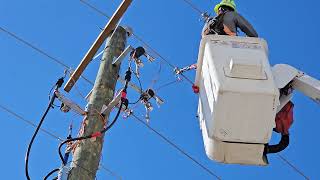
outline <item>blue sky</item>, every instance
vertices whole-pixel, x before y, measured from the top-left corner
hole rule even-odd
[[[72,67],[76,67],[105,24],[107,19],[86,6],[78,0],[64,1],[60,0],[52,1],[35,0],[31,1],[14,0],[8,1],[0,0],[0,26],[16,34]],[[261,37],[265,38],[269,44],[271,64],[286,63],[296,67],[314,77],[320,79],[319,66],[319,37],[316,32],[320,27],[319,15],[316,10],[320,2],[315,0],[310,0],[305,6],[303,1],[265,1],[248,0],[237,1],[238,11],[252,23]],[[105,138],[102,160],[103,165],[120,175],[124,179],[214,179],[210,175],[175,149],[167,144],[155,134],[130,117],[125,120],[121,119]],[[196,116],[197,98],[186,81],[163,89],[157,93],[167,102],[160,109],[156,108],[151,115],[151,125],[223,179],[269,179],[273,178],[292,179],[304,179],[276,155],[269,156],[270,163],[269,167],[260,167],[219,164],[208,159],[205,154],[201,134]],[[122,24],[132,27],[135,33],[141,37],[164,57],[177,66],[189,65],[196,62],[203,23],[199,21],[199,15],[189,6],[181,0],[170,0],[156,1],[138,0],[133,2],[123,19]],[[0,105],[4,105],[32,122],[37,123],[48,102],[48,93],[53,83],[63,74],[64,68],[3,32],[0,30],[0,50],[1,58],[0,75],[2,83]],[[298,92],[294,96],[295,110],[295,121],[291,131],[291,143],[288,149],[280,153],[311,179],[320,179],[318,163],[320,158],[316,153],[320,151],[320,147],[317,140],[320,123],[320,109],[318,105]],[[2,142],[0,152],[2,179],[24,179],[24,155],[34,129],[6,112],[0,111]],[[60,166],[57,150],[59,142],[44,133],[40,133],[35,141],[30,158],[30,172],[32,179],[40,179],[52,169]],[[74,134],[75,136],[82,118],[71,114],[64,114],[55,109],[49,113],[43,127],[63,138],[66,136],[68,126],[72,120],[75,127]],[[159,63],[151,64],[147,63],[142,71],[142,81],[144,89],[151,86],[151,79],[157,75]],[[105,1],[91,0],[90,2],[110,16],[119,4],[121,0],[111,0]],[[158,87],[175,78],[171,68],[162,63],[162,69],[158,83],[153,86]],[[208,0],[200,0],[192,2],[202,10],[212,13],[213,6],[218,1]],[[94,60],[84,74],[94,81],[100,60]],[[77,87],[81,93],[86,94],[92,87],[81,79]],[[83,107],[86,103],[74,89],[68,96],[72,98]],[[96,179],[117,179],[105,171],[100,169]],[[143,45],[133,37],[128,43],[135,46]],[[143,117],[144,109],[140,106],[135,109],[138,116]],[[134,100],[138,95],[133,91],[129,91],[129,97]],[[191,71],[188,75],[192,80],[195,74]],[[275,133],[273,141],[277,141],[279,136]]]

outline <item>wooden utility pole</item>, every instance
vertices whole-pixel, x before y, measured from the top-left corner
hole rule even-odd
[[[110,33],[107,41],[105,50],[102,59],[99,70],[89,102],[88,107],[88,114],[82,126],[83,132],[81,136],[85,136],[100,131],[104,128],[104,123],[99,113],[103,105],[111,102],[114,96],[115,87],[117,82],[120,68],[120,64],[116,65],[112,65],[113,60],[119,56],[125,48],[127,37],[127,33],[124,28],[119,26],[115,31],[111,37]],[[71,165],[71,169],[68,176],[68,180],[94,180],[99,166],[103,144],[103,137],[98,137],[80,141],[79,141],[77,146],[73,155],[73,159]],[[109,114],[106,114],[105,116],[106,124],[108,121]]]

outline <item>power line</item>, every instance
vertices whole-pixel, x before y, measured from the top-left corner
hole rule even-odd
[[[184,1],[186,3],[193,9],[201,15],[203,14],[203,11],[202,11],[195,5],[190,1],[188,0],[181,0]]]
[[[17,40],[21,42],[38,52],[52,60],[57,63],[63,67],[67,69],[69,69],[69,66],[68,66],[61,61],[56,58],[55,58],[39,48],[35,46],[23,39],[18,36],[17,35],[2,27],[0,27],[0,31],[1,30]]]
[[[112,18],[105,13],[97,8],[91,4],[84,0],[81,0],[79,1],[83,3],[94,10],[100,14],[108,18],[108,19]]]
[[[100,162],[100,166],[99,170],[102,170],[106,172],[112,176],[120,180],[122,180],[121,176],[120,176],[106,167],[101,163]],[[96,176],[96,174],[95,174],[91,171],[86,168],[85,168],[81,166],[76,162],[74,161],[70,161],[71,164],[71,162],[73,163],[85,171],[87,171],[88,175],[89,173],[94,175],[96,177],[94,178],[98,178]]]
[[[162,89],[177,83],[182,82],[180,81],[176,79],[176,80],[168,82],[160,86],[155,90],[158,91]]]
[[[277,156],[289,166],[299,174],[305,178],[307,180],[309,180],[309,178],[300,170],[290,162],[284,157],[280,154],[277,154]]]
[[[156,134],[160,137],[166,142],[188,158],[195,163],[204,170],[212,176],[220,180],[222,179],[208,168],[194,158],[170,140],[159,132],[150,126],[145,122],[134,114],[131,115],[137,120],[137,121],[141,123],[150,130]]]
[[[107,168],[102,164],[100,164],[101,169],[106,170],[104,171],[108,172],[115,177],[116,177],[120,180],[122,180],[122,177],[119,175],[115,173],[109,169]]]
[[[45,56],[69,71],[70,72],[72,71],[71,67],[67,65],[60,60],[52,56],[46,52],[39,48],[35,46],[29,42],[20,37],[14,33],[8,30],[3,27],[0,27],[0,30],[6,33],[18,41],[26,45],[32,49]],[[82,78],[90,84],[93,85],[93,82],[91,81],[87,78],[83,76],[81,76]]]
[[[6,112],[14,116],[18,120],[20,120],[26,123],[31,126],[36,127],[37,127],[37,125],[30,121],[26,119],[20,115],[16,113],[8,108],[2,105],[0,105],[0,108]],[[44,133],[61,142],[64,141],[63,139],[51,132],[50,131],[43,128],[39,129]]]

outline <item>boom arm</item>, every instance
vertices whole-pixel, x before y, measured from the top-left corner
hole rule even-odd
[[[276,64],[272,69],[275,81],[279,89],[281,89],[288,85],[291,85],[292,89],[294,89],[301,92],[312,99],[316,102],[320,104],[320,81],[308,75],[303,72],[298,70],[291,66],[284,64]],[[291,98],[290,96],[289,101]]]
[[[305,95],[309,97],[318,103],[320,103],[320,81],[314,78],[309,76],[304,73],[300,72],[298,76],[294,78],[292,85],[293,88],[301,92]]]

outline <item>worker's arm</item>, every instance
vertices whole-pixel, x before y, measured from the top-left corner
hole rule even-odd
[[[251,37],[258,37],[258,35],[256,31],[253,27],[244,17],[239,14],[237,14],[236,19],[237,26],[248,36]]]
[[[224,28],[225,33],[229,35],[233,36],[237,35],[237,27],[239,27],[241,31],[245,33],[247,36],[252,37],[258,37],[258,35],[257,33],[251,24],[243,17],[236,12],[232,12],[234,11],[225,13],[223,22]]]

